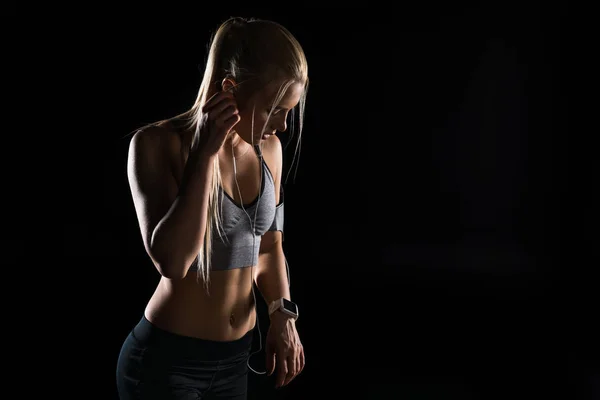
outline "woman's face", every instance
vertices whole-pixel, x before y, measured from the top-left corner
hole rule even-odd
[[[243,104],[238,104],[240,120],[235,126],[234,129],[241,138],[248,143],[254,145],[260,145],[262,141],[267,139],[277,131],[284,132],[287,128],[287,120],[289,111],[295,107],[299,102],[304,89],[304,85],[300,83],[294,83],[290,85],[280,102],[271,114],[270,120],[266,123],[271,108],[283,81],[274,81],[253,95]]]

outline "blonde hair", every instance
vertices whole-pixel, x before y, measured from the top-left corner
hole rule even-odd
[[[269,83],[275,80],[282,81],[267,119],[267,124],[274,109],[278,105],[289,87],[295,83],[301,83],[305,86],[298,105],[298,140],[296,148],[298,151],[303,125],[306,95],[308,88],[308,70],[306,57],[301,46],[295,37],[283,26],[273,21],[251,18],[232,17],[222,23],[211,38],[202,81],[195,101],[192,107],[181,115],[187,120],[188,128],[193,129],[195,140],[200,136],[200,122],[202,118],[202,107],[213,94],[220,90],[223,79],[230,76],[245,93],[254,93],[262,89]],[[220,235],[224,237],[219,194],[222,180],[218,157],[215,157],[212,184],[210,190],[206,231],[200,251],[195,261],[198,267],[198,277],[202,277],[208,291],[209,275],[211,267],[212,242],[215,227]],[[293,108],[290,113],[291,118],[290,129],[293,136],[295,113]]]

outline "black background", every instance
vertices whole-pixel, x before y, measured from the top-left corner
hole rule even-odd
[[[37,10],[20,29],[21,35],[8,46],[17,61],[11,64],[22,78],[13,98],[26,126],[35,106],[48,113],[39,134],[50,141],[57,180],[37,179],[38,185],[57,184],[44,192],[59,229],[43,232],[60,243],[54,250],[60,273],[53,274],[67,287],[50,294],[61,303],[59,317],[43,324],[51,331],[60,330],[60,353],[52,362],[62,397],[86,398],[92,392],[105,399],[115,398],[115,367],[121,343],[140,316],[160,277],[144,251],[126,177],[127,134],[141,125],[182,112],[195,101],[210,35],[229,15],[276,19],[296,35],[308,56],[310,83],[300,157],[292,164],[297,137],[279,133],[285,148],[284,168],[289,177],[284,183],[286,207],[284,248],[290,268],[292,299],[298,303],[301,316],[297,325],[306,352],[306,370],[287,387],[275,391],[272,378],[250,373],[251,399],[303,399],[310,398],[402,399],[591,398],[599,395],[600,365],[594,324],[597,235],[592,235],[589,150],[569,137],[564,28],[565,9],[544,3],[487,2],[386,8],[319,8],[277,3],[273,8],[218,7],[216,11],[179,7],[132,10],[102,8],[68,9]],[[264,352],[253,357],[254,369],[264,369]],[[260,302],[262,340],[269,325]],[[27,245],[15,239],[7,243],[26,253]],[[45,83],[44,90],[28,88],[38,78]],[[36,320],[56,315],[37,309]],[[31,180],[15,179],[26,190]]]

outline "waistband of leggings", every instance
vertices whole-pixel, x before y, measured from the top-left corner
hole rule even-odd
[[[253,330],[249,330],[245,335],[238,339],[231,341],[219,341],[203,339],[177,334],[160,328],[152,323],[143,314],[141,319],[132,331],[133,338],[147,346],[158,346],[168,351],[180,353],[206,360],[219,360],[233,357],[250,350],[253,338]]]

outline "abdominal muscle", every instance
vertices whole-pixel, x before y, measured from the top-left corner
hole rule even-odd
[[[222,341],[232,341],[240,338],[255,326],[256,315],[252,290],[252,267],[246,267],[229,270],[211,271],[210,276],[210,282],[208,287],[210,296],[206,293],[206,287],[196,271],[189,271],[186,277],[180,281],[161,277],[156,289],[146,307],[144,314],[149,321],[158,327],[176,334],[209,340]]]

